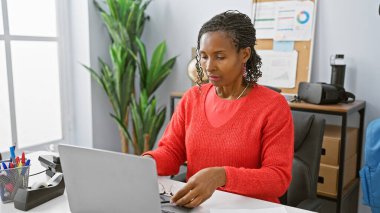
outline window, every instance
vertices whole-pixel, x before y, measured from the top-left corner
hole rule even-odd
[[[61,64],[63,64],[63,51],[60,43],[62,39],[59,35],[61,22],[58,13],[61,1],[49,0],[0,0],[0,116],[0,151],[7,151],[13,142],[19,148],[23,148],[55,141],[62,141],[65,135],[65,125],[63,104],[64,100],[62,91],[63,85]]]
[[[0,151],[2,151],[8,148],[12,141],[10,123],[10,111],[8,102],[9,98],[8,93],[8,88],[6,66],[5,50],[4,41],[0,40],[0,142]]]

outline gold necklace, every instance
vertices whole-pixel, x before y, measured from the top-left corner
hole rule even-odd
[[[248,86],[248,83],[242,92],[235,100],[238,100],[243,94],[246,90]]]
[[[235,100],[238,100],[244,93],[248,87],[248,83],[244,89],[240,94]],[[215,93],[218,94],[216,88],[215,86]]]

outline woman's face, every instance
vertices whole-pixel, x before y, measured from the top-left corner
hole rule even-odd
[[[200,41],[200,55],[201,59],[200,62],[203,70],[205,70],[210,82],[215,86],[229,86],[235,84],[242,84],[243,64],[246,63],[250,55],[250,47],[239,50],[238,52],[232,40],[228,34],[224,32],[216,32],[209,32],[202,35]]]

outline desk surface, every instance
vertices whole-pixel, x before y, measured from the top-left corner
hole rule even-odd
[[[282,205],[260,200],[238,195],[220,191],[216,191],[210,199],[205,202],[200,206],[192,210],[191,212],[198,213],[209,213],[211,208],[226,209],[255,209],[277,207],[282,206]],[[34,208],[28,211],[29,212],[49,213],[53,212],[56,213],[69,213],[70,211],[68,203],[67,194],[65,193],[64,195],[56,198],[48,202]],[[38,152],[30,155],[29,158],[31,158],[33,162],[38,162],[32,164],[31,170],[31,174],[37,172],[45,169],[39,163],[37,159],[40,154],[48,154],[45,152]],[[170,188],[174,186],[179,189],[184,183],[179,182],[171,180],[165,177],[159,177],[159,182],[164,185],[165,188]],[[1,202],[0,207],[0,213],[12,213],[25,212],[15,209],[13,203],[2,204]],[[287,213],[305,213],[309,211],[299,209],[291,207],[285,206]],[[46,178],[44,174],[34,178],[30,178],[29,186],[37,179]]]
[[[342,103],[326,105],[319,105],[302,102],[298,103],[295,103],[289,102],[289,106],[294,110],[300,109],[307,110],[325,112],[347,113],[349,114],[352,112],[354,112],[364,108],[365,106],[365,101],[359,100],[357,100],[351,103]]]

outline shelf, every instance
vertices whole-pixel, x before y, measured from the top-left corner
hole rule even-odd
[[[335,104],[329,105],[319,105],[302,102],[298,103],[288,102],[290,107],[294,110],[300,110],[304,111],[306,110],[313,111],[317,111],[327,113],[333,112],[334,113],[346,113],[351,114],[349,113],[354,112],[364,108],[365,106],[365,101],[357,100],[355,102],[346,104],[344,103]]]
[[[352,183],[350,183],[344,188],[343,193],[342,195],[343,199],[351,193],[358,185],[360,181],[360,179],[358,178],[355,179],[350,182]],[[318,192],[317,196],[321,198],[327,199],[330,200],[337,200],[337,195],[330,194]]]

